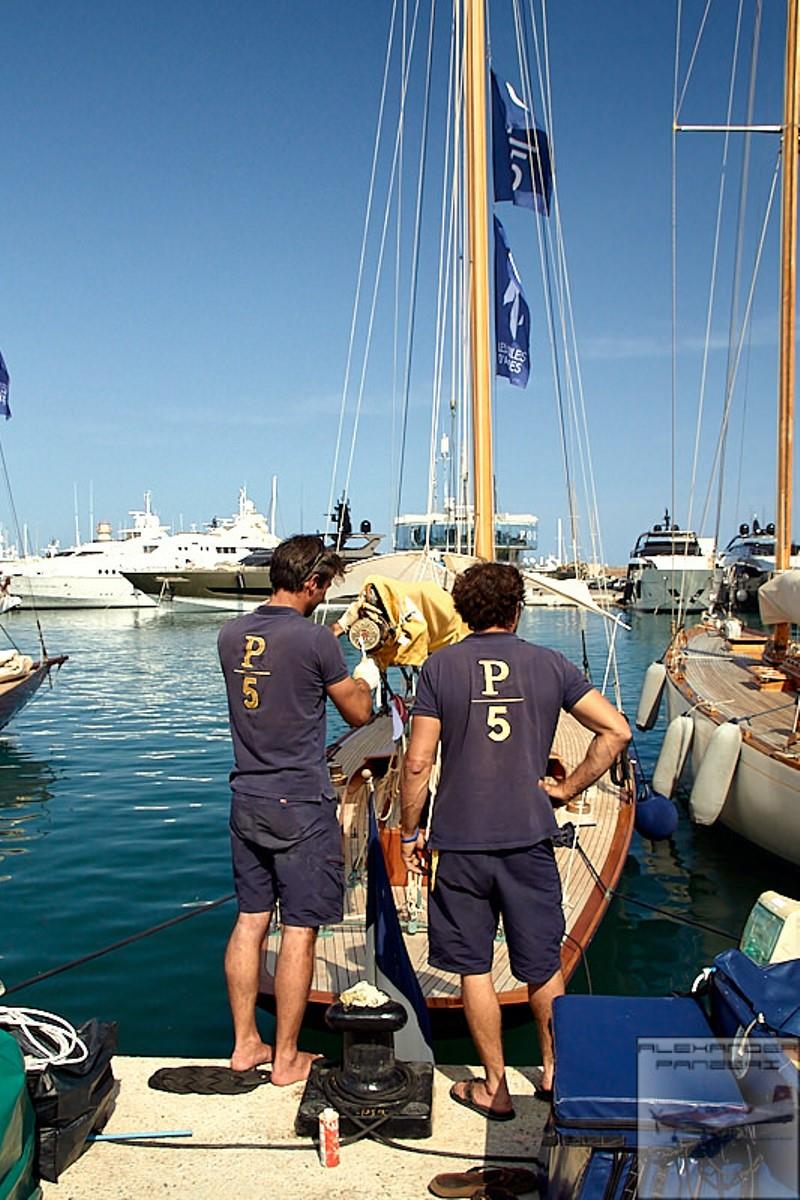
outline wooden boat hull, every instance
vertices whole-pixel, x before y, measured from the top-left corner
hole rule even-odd
[[[559,820],[577,823],[582,847],[592,863],[597,879],[575,849],[557,849],[556,856],[562,880],[567,934],[562,950],[562,967],[566,980],[572,975],[600,923],[626,859],[633,828],[634,806],[630,792],[616,787],[606,777],[589,791],[591,813],[581,816],[559,809]],[[354,832],[360,845],[365,835],[366,789],[360,772],[367,768],[376,779],[385,781],[398,769],[389,716],[380,716],[368,726],[347,735],[329,750],[329,758],[339,764],[347,783],[341,790],[346,867],[353,876],[354,854],[348,848],[348,836]],[[364,879],[347,887],[344,922],[319,932],[310,1003],[329,1005],[340,992],[366,976]],[[460,978],[428,966],[424,895],[414,895],[416,884],[411,885],[413,900],[422,902],[416,933],[404,932],[405,943],[430,1010],[461,1009]],[[527,987],[512,976],[505,943],[502,938],[495,942],[493,978],[499,1001],[504,1005],[527,1004]],[[562,718],[553,748],[565,763],[580,759],[590,735],[572,718]],[[280,937],[280,929],[273,927],[266,941],[262,965],[261,991],[270,995]],[[378,815],[397,813],[396,775],[377,798]],[[399,883],[394,886],[395,902],[403,924],[409,899],[406,887]],[[390,871],[397,854],[386,855]],[[384,833],[384,852],[390,839]]]
[[[4,728],[12,719],[33,697],[50,672],[55,667],[59,668],[67,660],[67,656],[47,657],[33,667],[29,673],[23,677],[0,684],[0,729]]]
[[[734,717],[740,720],[742,739],[740,757],[719,820],[723,825],[766,851],[795,864],[800,864],[800,753],[788,745],[793,725],[795,701],[790,692],[760,692],[754,681],[751,656],[731,652],[720,633],[699,625],[675,641],[667,657],[666,697],[669,720],[681,713],[690,715],[694,726],[691,756],[693,771],[697,772],[716,727]]]

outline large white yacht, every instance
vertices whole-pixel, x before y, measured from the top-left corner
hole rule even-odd
[[[144,570],[175,571],[187,566],[210,567],[225,563],[234,564],[255,550],[272,548],[279,542],[268,522],[241,487],[237,514],[229,518],[214,518],[202,531],[192,530],[172,534],[151,509],[151,493],[145,493],[145,509],[131,511],[132,524],[115,539],[107,522],[98,523],[96,540],[43,555],[6,562],[1,568],[11,580],[9,591],[20,598],[23,608],[124,608],[153,607],[157,601],[130,583],[122,572]]]
[[[770,522],[763,528],[755,517],[751,525],[745,523],[740,525],[737,535],[730,541],[716,561],[721,574],[718,599],[721,606],[744,611],[756,611],[758,607],[757,595],[760,586],[774,575],[776,566],[775,547],[775,526]],[[792,543],[789,567],[800,568],[800,546]]]
[[[621,602],[632,610],[653,613],[668,613],[674,609],[687,613],[701,612],[709,607],[714,586],[714,539],[700,537],[693,531],[682,529],[672,522],[668,511],[663,521],[639,536],[629,559],[624,591]]]

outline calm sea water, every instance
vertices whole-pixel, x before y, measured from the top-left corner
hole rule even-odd
[[[48,649],[71,655],[52,687],[44,689],[0,736],[0,978],[9,986],[231,892],[227,838],[228,774],[231,756],[222,680],[216,663],[216,635],[225,615],[145,611],[43,613]],[[220,1058],[229,1052],[230,1034],[221,958],[235,910],[228,904],[9,997],[9,1002],[54,1010],[77,1022],[93,1016],[118,1019],[122,1053]],[[619,889],[630,897],[738,933],[757,895],[767,887],[793,894],[792,871],[722,830],[692,828],[684,808],[674,839],[653,846],[635,835]],[[729,942],[615,898],[587,956],[593,991],[655,995],[684,985]],[[669,633],[667,618],[634,617],[632,631],[618,634],[620,677],[626,711],[634,716],[644,669],[663,652]],[[521,633],[582,661],[581,617],[575,610],[527,610]],[[600,618],[587,618],[585,640],[593,681],[602,684],[606,644]],[[36,652],[35,630],[28,614],[14,614],[6,625],[22,649]],[[509,1058],[519,1063],[534,1062],[529,1026],[511,1033]],[[448,1038],[436,1048],[444,1061],[475,1061],[468,1042]],[[642,762],[651,768],[660,744],[662,727],[636,739]],[[580,970],[573,989],[587,990],[587,975]],[[318,1045],[320,1034],[308,1033],[307,1044]]]

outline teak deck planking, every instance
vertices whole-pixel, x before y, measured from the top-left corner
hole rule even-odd
[[[582,848],[603,882],[599,883],[576,849],[556,849],[556,856],[562,882],[567,937],[562,948],[562,967],[567,978],[574,971],[608,904],[608,889],[614,886],[623,867],[632,830],[634,806],[628,794],[605,777],[587,793],[591,812],[581,817],[563,808],[556,811],[559,823],[574,822]],[[389,716],[380,716],[367,726],[346,736],[329,750],[329,758],[340,766],[349,783],[341,789],[341,818],[344,826],[346,875],[365,843],[367,787],[361,773],[366,766],[376,777],[376,807],[380,815],[392,808],[385,791],[392,785],[382,780],[395,753]],[[344,922],[320,931],[310,998],[313,1003],[329,1003],[342,991],[365,977],[365,879],[363,873],[347,887]],[[460,978],[428,966],[425,897],[423,887],[417,933],[403,933],[407,948],[429,1008],[460,1006]],[[562,713],[552,750],[569,770],[582,759],[592,735],[574,719]],[[493,979],[501,1004],[526,1002],[528,990],[511,973],[507,949],[502,933],[495,943]],[[271,992],[280,930],[273,926],[266,941],[262,969],[262,991]],[[395,901],[402,920],[406,910],[407,888],[394,886]],[[397,824],[398,816],[395,785],[395,802],[389,823]],[[416,899],[417,883],[412,883],[410,894]]]

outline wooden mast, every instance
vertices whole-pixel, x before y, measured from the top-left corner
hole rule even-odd
[[[796,275],[798,203],[798,136],[800,132],[800,47],[798,43],[798,20],[800,16],[800,0],[788,0],[782,154],[781,262],[779,379],[777,456],[776,555],[776,571],[786,570],[790,563],[792,532],[792,479],[795,366]],[[789,624],[776,625],[773,636],[773,652],[782,653],[788,643],[790,632]]]
[[[494,508],[492,455],[489,274],[486,119],[486,65],[484,0],[465,0],[465,77],[467,197],[470,273],[470,321],[471,343],[475,546],[475,555],[487,560],[494,560]]]

